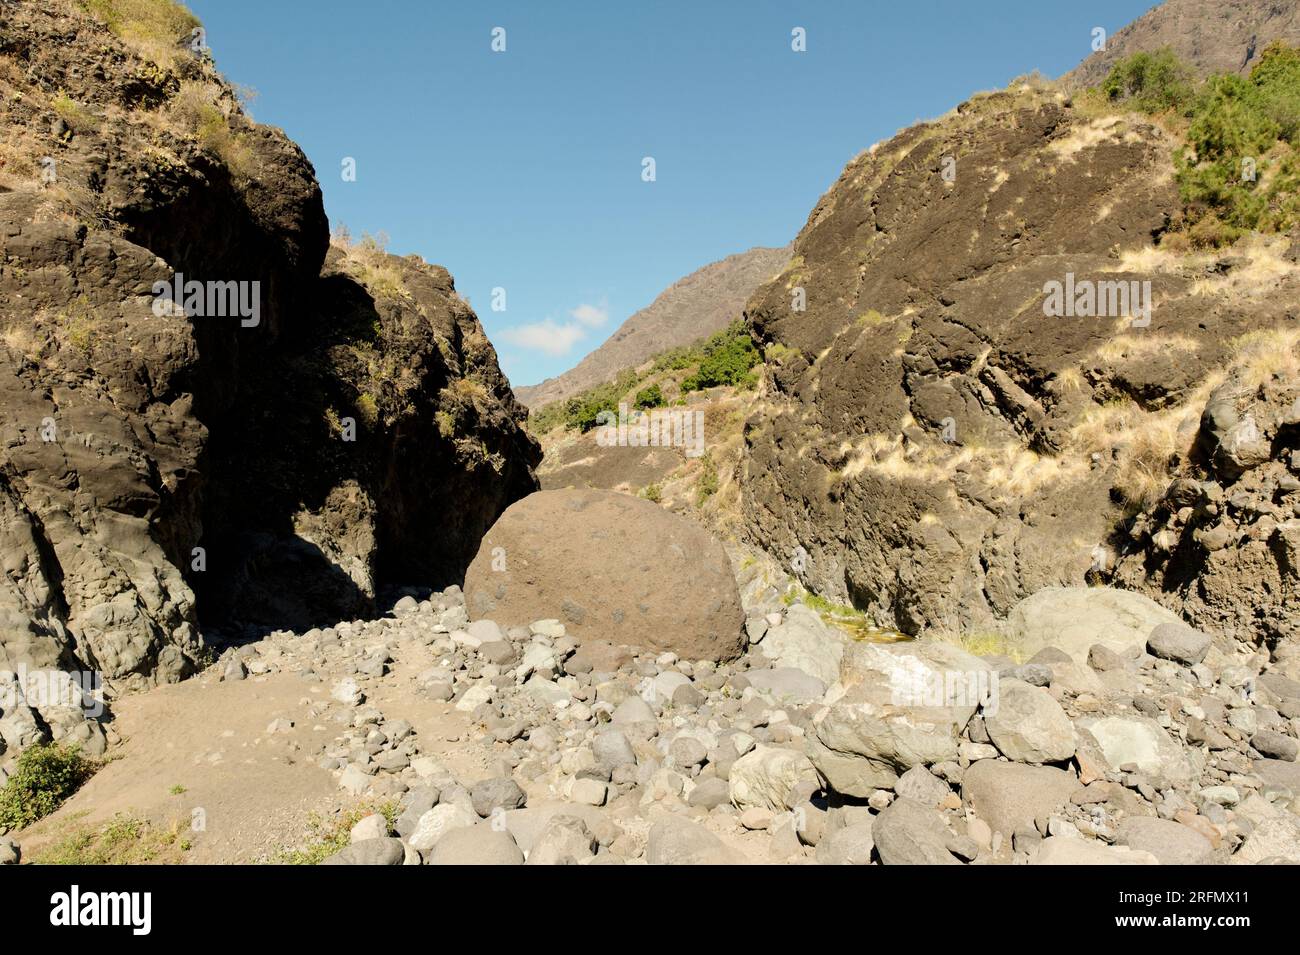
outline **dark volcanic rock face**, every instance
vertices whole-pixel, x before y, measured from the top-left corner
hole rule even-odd
[[[180,46],[158,58],[143,55],[72,4],[52,0],[0,7],[0,86],[9,138],[0,157],[0,328],[0,664],[93,666],[110,678],[174,680],[191,671],[201,648],[199,623],[292,626],[366,613],[383,581],[443,584],[460,579],[487,527],[510,502],[532,490],[538,453],[478,322],[443,269],[366,250],[329,250],[328,225],[312,167],[281,131],[252,124],[207,58]],[[255,317],[158,309],[153,285],[180,272],[188,279],[240,283],[259,306]]]
[[[304,628],[370,612],[378,580],[446,584],[460,582],[484,532],[510,503],[535,489],[540,450],[520,428],[524,411],[515,401],[476,316],[457,294],[446,269],[358,247],[332,249],[310,308],[319,321],[314,333],[245,370],[237,426],[213,437],[211,449],[215,478],[209,506],[214,513],[238,515],[236,522],[214,526],[209,536],[217,563],[231,562],[237,569],[219,579],[211,606],[218,620],[234,617],[252,624]]]
[[[870,610],[880,623],[914,633],[928,626],[956,630],[991,624],[1025,595],[1052,584],[1081,583],[1093,568],[1104,575],[1112,566],[1115,528],[1142,493],[1144,468],[1159,472],[1190,443],[1209,374],[1234,354],[1233,340],[1248,331],[1293,322],[1294,268],[1266,266],[1278,257],[1272,248],[1228,256],[1179,259],[1150,248],[1177,204],[1166,134],[1137,117],[1088,118],[1058,95],[1024,86],[970,100],[946,118],[911,128],[856,159],[820,202],[796,241],[790,270],[754,294],[745,312],[769,359],[766,408],[748,422],[743,504],[752,535],[820,592]],[[1155,305],[1146,326],[1116,311],[1095,317],[1048,317],[1043,310],[1050,282],[1139,282],[1149,282]]]
[[[1154,504],[1146,509],[1129,527],[1130,552],[1118,565],[1122,582],[1181,610],[1199,628],[1248,640],[1262,640],[1282,658],[1300,655],[1300,555],[1300,333],[1270,335],[1252,346],[1250,357],[1209,393],[1188,464]]]

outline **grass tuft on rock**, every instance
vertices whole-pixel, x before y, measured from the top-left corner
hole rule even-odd
[[[398,803],[390,801],[376,805],[366,804],[340,814],[334,820],[326,820],[314,812],[309,818],[308,823],[311,835],[301,847],[281,851],[272,861],[276,864],[295,865],[317,865],[349,846],[351,829],[363,819],[377,812],[383,814],[391,833],[399,812]]]
[[[83,9],[104,23],[113,34],[136,48],[160,65],[169,66],[174,62],[177,51],[201,24],[198,18],[184,6],[171,0],[82,0]]]

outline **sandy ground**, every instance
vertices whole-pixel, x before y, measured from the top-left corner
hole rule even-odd
[[[96,827],[122,814],[166,828],[179,827],[193,847],[182,856],[189,863],[253,862],[271,858],[309,837],[312,814],[325,818],[362,802],[340,789],[332,773],[318,767],[319,751],[342,730],[329,716],[311,720],[306,713],[311,702],[327,699],[332,676],[313,683],[294,673],[277,673],[234,682],[216,682],[211,675],[124,698],[113,704],[114,726],[122,742],[110,749],[108,763],[57,811],[19,836],[28,859],[78,829]],[[425,754],[441,757],[457,777],[471,782],[485,776],[495,746],[472,733],[468,716],[443,703],[421,698],[414,690],[414,675],[434,663],[426,647],[408,643],[388,676],[368,686],[368,698],[390,719],[406,718],[415,728]],[[283,718],[295,722],[289,733],[267,733],[270,722]],[[197,813],[203,828],[193,828]]]

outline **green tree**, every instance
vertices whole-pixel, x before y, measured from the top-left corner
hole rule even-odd
[[[737,321],[705,343],[699,369],[684,380],[681,387],[683,392],[699,390],[724,385],[738,385],[752,382],[751,369],[761,361],[761,356],[750,337],[748,328],[743,321]]]
[[[1179,61],[1171,49],[1166,48],[1153,52],[1140,52],[1116,64],[1102,83],[1101,89],[1111,101],[1127,100],[1135,108],[1152,113],[1168,110],[1184,111],[1193,97],[1193,79],[1191,70]]]
[[[666,403],[659,385],[656,383],[638,392],[635,398],[635,407],[642,410],[660,407]]]

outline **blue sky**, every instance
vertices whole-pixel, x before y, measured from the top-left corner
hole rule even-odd
[[[999,87],[1034,68],[1055,77],[1089,54],[1094,26],[1113,32],[1151,7],[1153,0],[833,2],[563,0],[510,2],[407,0],[193,0],[188,4],[204,22],[216,61],[232,81],[255,88],[254,118],[282,127],[301,144],[318,171],[331,223],[346,223],[354,236],[383,231],[397,254],[417,253],[448,268],[479,314],[513,384],[530,384],[568,369],[673,281],[710,262],[755,245],[783,246],[798,232],[815,202],[856,153],[917,120],[940,115],[975,91]],[[806,53],[790,49],[795,26],[806,29]],[[505,52],[491,50],[493,28],[505,28]],[[356,160],[356,182],[343,181],[344,157]],[[642,181],[642,161],[654,157],[656,181]],[[505,311],[491,310],[493,288],[505,289]]]

